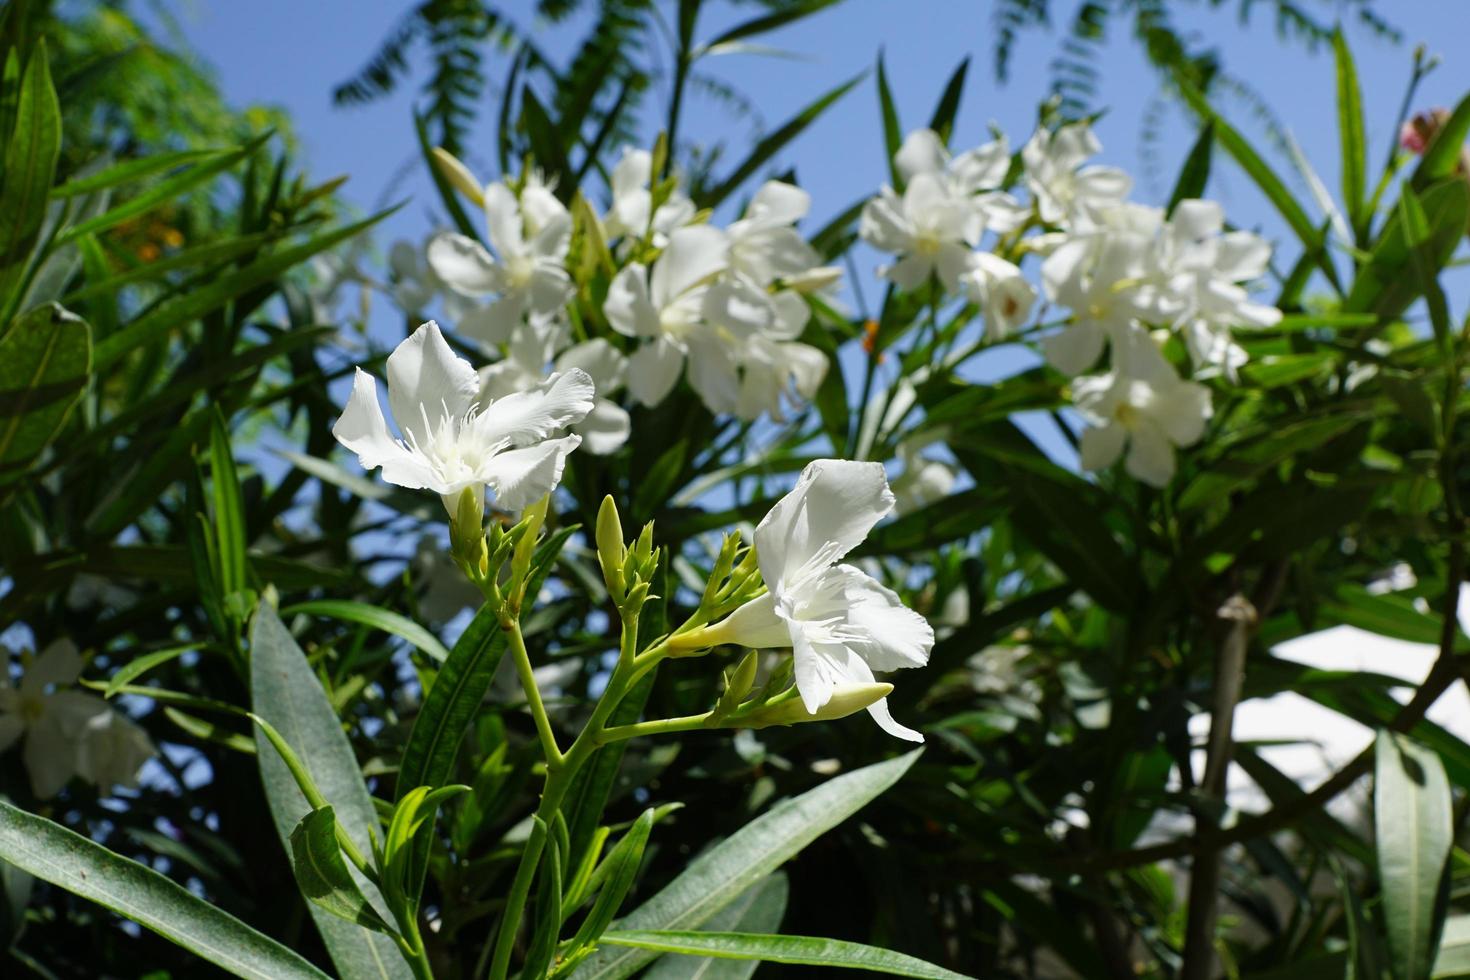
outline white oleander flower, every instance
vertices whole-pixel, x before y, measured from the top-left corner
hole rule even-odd
[[[713,283],[705,294],[701,312],[702,326],[689,333],[689,379],[704,403],[712,412],[733,414],[748,421],[766,413],[780,418],[784,395],[797,402],[809,400],[821,384],[828,366],[827,356],[817,348],[797,342],[809,316],[809,308],[800,296],[789,290],[770,295],[741,276],[728,276]]]
[[[1135,478],[1158,488],[1167,485],[1175,471],[1175,449],[1191,446],[1200,439],[1212,411],[1209,390],[1202,385],[1181,379],[1145,330],[1133,328],[1114,344],[1113,370],[1104,375],[1080,378],[1073,382],[1073,400],[1080,414],[1092,426],[1083,432],[1080,442],[1081,466],[1088,471],[1111,466],[1127,448],[1126,471]]]
[[[663,247],[674,230],[690,223],[698,212],[694,204],[677,186],[651,217],[652,195],[650,190],[652,158],[648,150],[625,148],[622,157],[610,175],[612,202],[602,221],[606,237],[610,240],[621,238],[641,239],[646,235],[654,247]]]
[[[968,297],[980,308],[985,320],[986,335],[993,340],[1003,339],[1019,330],[1029,317],[1037,297],[1037,291],[1016,265],[989,252],[976,252],[972,257],[972,267],[960,277]]]
[[[933,276],[951,294],[957,290],[960,276],[969,268],[972,249],[978,242],[980,224],[970,203],[942,174],[918,173],[908,181],[902,196],[885,184],[878,196],[865,203],[860,219],[859,232],[861,237],[878,249],[897,256],[897,262],[879,269],[879,274],[902,289],[912,290],[922,286]]]
[[[776,504],[754,531],[755,549],[767,593],[743,605],[703,635],[712,644],[728,643],[757,648],[790,647],[793,651],[796,685],[807,713],[814,715],[844,689],[875,683],[874,672],[926,665],[934,639],[932,627],[919,615],[904,606],[896,594],[854,566],[839,563],[895,505],[881,463],[818,460],[807,465],[793,490]],[[922,742],[922,735],[895,722],[884,698],[866,708],[882,729],[900,738]]]
[[[1009,193],[999,190],[1010,168],[1011,156],[1008,142],[1003,136],[953,157],[936,132],[926,128],[910,132],[894,158],[895,167],[906,183],[921,173],[943,178],[955,193],[970,209],[966,239],[974,245],[985,231],[992,230],[1005,235],[1025,221],[1028,211]]]
[[[456,515],[458,497],[465,488],[472,489],[483,507],[484,488],[490,486],[501,509],[515,512],[549,493],[559,482],[567,455],[582,442],[577,434],[553,438],[552,434],[583,420],[593,407],[595,389],[592,380],[580,368],[549,376],[533,388],[477,403],[481,381],[470,363],[454,354],[433,321],[428,321],[397,347],[387,360],[388,402],[402,438],[393,438],[378,400],[375,377],[358,368],[351,398],[332,430],[339,442],[357,454],[364,469],[382,468],[384,480],[409,489],[430,489],[441,496],[452,518]]]
[[[427,261],[438,279],[455,292],[468,297],[495,295],[496,299],[459,319],[459,330],[490,345],[505,342],[526,317],[543,318],[559,314],[576,290],[565,265],[572,229],[571,215],[547,186],[531,176],[518,196],[508,184],[498,182],[485,186],[483,195],[488,234],[495,255],[474,239],[449,231],[434,236],[427,248]]]
[[[83,666],[82,656],[68,639],[52,643],[26,667],[18,687],[11,687],[8,666],[0,674],[0,752],[24,737],[23,757],[35,796],[47,800],[60,792],[73,777],[80,776],[104,791],[117,784],[135,786],[137,770],[155,751],[146,733],[101,698],[73,689]]]
[[[807,192],[791,184],[772,180],[763,184],[750,201],[742,217],[726,229],[730,270],[765,289],[777,281],[805,283],[822,280],[824,287],[836,283],[841,270],[822,266],[820,256],[793,226],[809,213],[811,199]]]
[[[1262,328],[1277,325],[1282,315],[1279,309],[1252,301],[1241,283],[1259,279],[1266,273],[1272,248],[1262,237],[1246,231],[1224,232],[1224,212],[1218,203],[1204,200],[1181,200],[1172,214],[1163,241],[1170,290],[1183,306],[1176,321],[1195,367],[1217,367],[1233,380],[1248,358],[1245,351],[1231,338],[1231,328]]]
[[[922,456],[922,446],[910,439],[898,444],[897,456],[903,465],[903,472],[892,481],[892,490],[895,496],[895,514],[908,514],[948,497],[953,489],[957,479],[956,468],[947,463]]]
[[[1123,202],[1131,190],[1131,179],[1121,169],[1084,163],[1101,151],[1101,145],[1086,122],[1064,125],[1053,133],[1040,128],[1021,151],[1027,184],[1033,194],[1040,219],[1047,224],[1062,226],[1073,231],[1083,231],[1093,226],[1102,212]]]
[[[590,378],[596,390],[593,406],[586,417],[572,426],[572,431],[583,438],[582,449],[596,455],[613,453],[627,441],[631,426],[629,414],[611,398],[624,383],[627,359],[605,339],[598,338],[568,347],[569,331],[564,321],[555,320],[525,325],[514,334],[503,359],[480,370],[481,399],[496,399],[538,387],[548,375],[579,369]]]

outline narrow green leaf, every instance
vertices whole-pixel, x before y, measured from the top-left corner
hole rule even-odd
[[[1445,923],[1437,955],[1431,975],[1436,980],[1470,976],[1470,915],[1456,915],[1448,918]]]
[[[1206,120],[1182,167],[1167,205],[1166,214],[1171,215],[1182,200],[1203,198],[1209,180],[1214,142],[1215,124],[1213,120]]]
[[[899,191],[903,191],[903,179],[897,168],[895,157],[902,144],[903,134],[887,77],[883,54],[880,49],[877,64],[877,86],[884,139],[885,156],[889,164],[891,186]]]
[[[520,976],[528,978],[545,976],[557,944],[562,917],[562,900],[564,840],[564,825],[562,835],[548,834],[548,843],[543,853],[537,898],[536,921]],[[541,819],[533,815],[533,820]],[[560,823],[559,813],[556,821]]]
[[[583,948],[597,942],[611,923],[636,878],[654,821],[655,810],[645,809],[606,859],[609,866],[606,881],[576,934],[566,955],[570,957]]]
[[[929,128],[935,132],[943,143],[948,144],[951,135],[961,99],[970,59],[966,57],[960,63],[949,79],[929,123]]]
[[[212,416],[210,447],[210,464],[214,526],[218,552],[218,579],[223,595],[228,597],[243,590],[246,584],[246,548],[248,544],[243,504],[228,431],[221,411],[215,406]]]
[[[432,156],[433,144],[429,136],[426,119],[421,115],[414,113],[415,130],[424,164],[433,182],[446,211],[459,233],[475,240],[480,240],[480,230],[469,218],[465,211],[456,191],[449,183],[435,163]]]
[[[87,322],[53,303],[35,308],[18,319],[0,339],[0,474],[20,468],[40,453],[55,437],[86,386],[92,362],[91,334]]]
[[[707,43],[696,48],[691,57],[695,59],[723,45],[768,32],[842,2],[842,0],[794,0],[775,12],[752,18],[722,33]]]
[[[51,198],[67,198],[112,188],[153,174],[189,163],[230,152],[226,150],[202,149],[191,149],[152,155],[116,164],[101,171],[87,176],[70,180],[51,189],[50,194]]]
[[[1343,306],[1344,313],[1374,312],[1384,319],[1399,317],[1422,293],[1421,278],[1414,274],[1415,250],[1406,234],[1404,207],[1395,207],[1390,213],[1371,251],[1369,261],[1361,267]],[[1429,223],[1428,239],[1419,243],[1418,254],[1436,272],[1449,261],[1465,232],[1470,215],[1470,191],[1462,180],[1452,177],[1416,193],[1421,211]],[[1422,227],[1415,232],[1422,235]]]
[[[18,271],[29,255],[42,224],[60,150],[61,124],[60,108],[50,74],[47,46],[43,38],[32,50],[21,80],[13,132],[0,132],[0,139],[6,140],[3,183],[0,187],[0,274],[0,325],[2,329],[12,301],[8,293],[21,278]]]
[[[364,855],[372,853],[368,830],[377,825],[377,816],[350,743],[326,694],[299,647],[268,602],[259,603],[251,625],[250,646],[251,699],[256,714],[267,720],[296,752],[327,803],[331,804],[342,829]],[[348,922],[312,904],[309,909],[343,979],[376,978],[411,980],[413,975],[391,938]],[[312,808],[263,730],[256,731],[259,765],[270,809],[282,844],[290,854],[292,832]],[[373,903],[367,882],[353,870],[353,879],[386,921],[386,910]]]
[[[238,976],[263,980],[326,980],[326,975],[295,953],[148,867],[124,858],[55,823],[0,801],[0,859],[26,872],[101,905]]]
[[[178,326],[196,319],[221,306],[236,296],[278,278],[282,273],[309,258],[361,233],[396,210],[396,206],[356,223],[318,235],[301,244],[262,256],[247,266],[165,303],[138,317],[121,330],[103,340],[97,347],[94,360],[96,371],[106,370],[134,349],[156,341]]]
[[[1416,190],[1423,190],[1438,181],[1453,176],[1457,169],[1463,148],[1470,130],[1470,96],[1466,96],[1457,105],[1450,117],[1438,131],[1424,153],[1411,179],[1411,186]]]
[[[701,932],[697,931],[619,930],[604,934],[604,943],[637,949],[825,967],[860,969],[926,980],[968,980],[964,975],[901,953],[857,943],[814,937]]]
[[[141,262],[116,274],[94,277],[89,273],[87,282],[61,298],[64,304],[71,305],[100,296],[110,296],[124,286],[139,282],[165,282],[165,274],[189,268],[227,263],[270,242],[280,236],[272,232],[261,232],[198,245],[146,263]],[[84,247],[91,241],[96,249],[95,238],[85,237],[77,243]]]
[[[1338,117],[1342,174],[1343,200],[1351,223],[1356,232],[1363,226],[1363,202],[1366,189],[1366,141],[1361,92],[1355,62],[1342,32],[1338,28],[1333,35],[1336,71]]]
[[[356,601],[324,599],[295,604],[280,610],[283,617],[297,614],[325,616],[371,627],[397,636],[407,641],[428,656],[441,664],[448,660],[450,653],[427,628],[401,614]]]
[[[521,100],[521,124],[527,135],[535,162],[545,173],[548,178],[562,177],[564,182],[558,187],[560,194],[569,195],[563,200],[570,200],[570,195],[577,189],[571,185],[570,178],[574,172],[569,163],[561,134],[528,84],[523,89]]]
[[[112,698],[125,686],[130,684],[143,674],[186,653],[199,649],[206,644],[199,642],[195,642],[152,652],[132,659],[109,678],[103,697]]]
[[[696,929],[751,886],[802,850],[807,845],[891,787],[914,764],[922,750],[916,751],[839,776],[793,799],[782,802],[691,862],[672,882],[620,922],[621,931]],[[605,947],[594,953],[573,975],[576,980],[617,980],[631,975],[655,958],[652,951],[634,948],[610,949]],[[708,949],[692,948],[687,951],[702,955],[717,955]]]
[[[706,932],[771,933],[777,930],[786,910],[789,888],[785,872],[777,871],[758,882],[706,923]],[[758,961],[711,958],[670,953],[660,957],[643,975],[643,980],[749,980],[759,965]]]
[[[1389,944],[1398,980],[1422,980],[1429,977],[1439,940],[1443,914],[1440,892],[1453,840],[1452,798],[1444,767],[1438,755],[1401,735],[1381,729],[1375,747],[1374,817],[1379,870]]]
[[[854,87],[863,76],[859,75],[833,89],[809,105],[768,136],[759,141],[749,154],[721,184],[702,196],[701,205],[712,206],[719,204],[758,170],[767,161],[794,139],[834,103]]]
[[[145,214],[229,169],[259,149],[270,137],[272,133],[264,133],[241,147],[190,167],[129,198],[119,205],[93,218],[68,227],[57,238],[58,244],[69,242],[83,235],[96,233]]]
[[[295,876],[304,896],[316,906],[349,922],[378,932],[391,933],[389,927],[367,901],[350,872],[337,839],[337,827],[333,807],[329,805],[309,812],[291,833],[290,840]]]

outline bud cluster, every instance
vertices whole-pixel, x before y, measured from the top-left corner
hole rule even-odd
[[[598,559],[609,595],[626,615],[635,615],[649,597],[649,589],[659,564],[661,550],[653,545],[653,522],[645,525],[631,547],[625,545],[620,516],[613,498],[609,495],[604,500],[599,510],[595,532]]]

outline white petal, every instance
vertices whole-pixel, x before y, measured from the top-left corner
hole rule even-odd
[[[599,395],[606,396],[623,384],[628,359],[605,339],[597,338],[573,346],[557,357],[556,366],[557,371],[565,371],[575,367],[582,370],[592,379]]]
[[[1171,389],[1158,407],[1155,415],[1163,431],[1175,446],[1184,447],[1193,445],[1202,437],[1206,421],[1211,417],[1212,409],[1209,389],[1195,382],[1182,382]]]
[[[529,306],[534,315],[545,316],[559,313],[575,293],[576,289],[567,270],[552,260],[539,260],[532,271],[529,288]]]
[[[485,187],[485,208],[488,230],[491,243],[502,258],[523,254],[526,250],[522,227],[522,221],[519,204],[513,191],[504,182],[498,182]]]
[[[33,793],[39,799],[50,799],[62,790],[76,773],[76,744],[64,733],[56,720],[44,717],[27,730],[23,752],[23,758],[27,768]]]
[[[830,700],[836,687],[848,679],[847,661],[859,659],[841,646],[828,643],[814,643],[799,623],[793,623],[790,632],[793,649],[794,680],[802,700],[809,713],[814,713]]]
[[[360,368],[356,371],[352,394],[341,416],[333,426],[332,433],[341,444],[358,455],[360,465],[367,471],[392,462],[403,462],[410,453],[390,435],[377,395],[375,378]],[[416,483],[415,489],[424,484]]]
[[[962,189],[968,192],[997,187],[1002,183],[1010,167],[1011,157],[1008,142],[1002,138],[965,152],[956,157],[949,168]]]
[[[762,185],[746,208],[745,217],[780,224],[794,224],[806,215],[810,209],[811,197],[806,191],[789,183],[772,180]]]
[[[511,450],[496,455],[489,463],[482,474],[486,482],[494,492],[497,507],[512,512],[518,512],[552,491],[560,481],[567,455],[579,445],[582,439],[576,435],[569,435],[559,439],[549,440],[524,448]]]
[[[520,205],[526,229],[532,236],[531,249],[538,256],[558,260],[564,259],[569,248],[572,231],[571,214],[545,185],[528,184],[522,193]]]
[[[880,250],[894,254],[903,254],[913,247],[913,229],[904,211],[902,203],[890,188],[884,187],[879,196],[866,202],[860,217],[859,233],[862,238]]]
[[[863,541],[870,530],[893,508],[894,500],[881,463],[823,459],[807,464],[796,484],[772,509],[755,529],[755,541],[761,572],[768,587],[774,588],[806,563],[821,549],[831,547],[829,561],[836,561]]]
[[[575,368],[563,373],[552,374],[533,388],[517,392],[487,404],[474,421],[476,436],[488,444],[507,439],[511,445],[522,447],[546,438],[553,433],[583,420],[592,408],[596,388],[585,372]]]
[[[1138,480],[1156,487],[1166,487],[1175,472],[1174,450],[1163,432],[1149,425],[1140,425],[1131,434],[1129,450],[1126,461],[1127,472]]]
[[[1254,280],[1264,275],[1269,264],[1271,249],[1269,242],[1257,235],[1243,230],[1224,234],[1220,237],[1215,269],[1221,275],[1236,282]]]
[[[669,242],[655,264],[650,281],[650,295],[655,308],[663,309],[681,294],[717,273],[726,266],[727,244],[725,234],[707,224],[678,228],[669,235]]]
[[[489,303],[478,306],[461,317],[458,326],[460,333],[488,345],[497,345],[507,342],[523,325],[527,297],[525,293],[517,291],[508,293]]]
[[[1186,199],[1178,203],[1169,219],[1170,228],[1178,236],[1186,241],[1197,241],[1220,233],[1224,223],[1224,215],[1222,207],[1215,201],[1193,199]]]
[[[632,395],[644,406],[653,407],[661,403],[677,383],[684,364],[684,355],[677,345],[665,338],[661,338],[651,343],[645,343],[628,359],[627,386]]]
[[[770,296],[770,300],[774,313],[773,321],[767,326],[766,333],[772,340],[793,340],[800,337],[811,317],[811,308],[799,292],[793,289],[785,289]]]
[[[468,361],[455,355],[445,340],[437,324],[431,320],[421,326],[387,358],[388,400],[396,423],[403,432],[410,433],[421,442],[427,442],[431,433],[425,428],[425,416],[435,421],[447,413],[451,416],[462,417],[479,393],[479,378]]]
[[[870,715],[882,730],[891,735],[908,741],[923,742],[924,738],[921,733],[900,724],[894,720],[887,706],[885,697],[875,702],[867,708]],[[858,683],[873,683],[875,679],[860,660],[853,658],[848,665],[848,672],[851,680]]]
[[[829,363],[827,355],[818,348],[803,343],[786,343],[778,345],[780,352],[787,360],[789,369],[797,392],[800,397],[808,400],[814,396],[825,378]]]
[[[945,169],[949,161],[949,153],[938,136],[933,130],[925,128],[916,130],[908,134],[894,157],[894,164],[899,174],[907,181],[919,174],[938,174]]]
[[[906,291],[912,291],[925,285],[934,269],[934,262],[932,257],[914,253],[905,256],[892,265],[880,270],[880,274],[891,281],[899,288]]]
[[[616,403],[606,399],[598,399],[585,419],[574,426],[573,430],[583,438],[583,449],[595,455],[606,455],[614,452],[625,444],[630,434],[631,422],[628,412]]]
[[[21,690],[26,693],[33,691],[39,692],[49,685],[65,686],[75,683],[83,668],[84,661],[74,642],[66,637],[49,644],[28,667],[22,681]]]
[[[847,622],[869,638],[849,644],[872,669],[885,671],[927,665],[934,640],[933,629],[924,618],[904,605],[898,595],[853,565],[839,565],[828,573],[842,576],[843,592],[848,604]]]
[[[1121,455],[1127,435],[1126,431],[1120,424],[1110,423],[1105,425],[1087,428],[1081,435],[1079,448],[1082,469],[1089,471],[1095,471],[1111,466]]]
[[[1090,323],[1078,323],[1064,328],[1058,332],[1042,339],[1043,354],[1048,363],[1069,376],[1074,376],[1096,363],[1102,352],[1105,334],[1101,327]]]
[[[690,384],[710,411],[718,414],[734,412],[738,406],[740,378],[738,365],[733,348],[714,334],[714,330],[704,327],[696,330],[688,337],[687,374]]]
[[[473,295],[499,291],[504,285],[503,271],[490,254],[481,244],[463,235],[447,232],[435,236],[428,244],[426,256],[429,265],[435,275],[451,288]]]
[[[632,263],[620,271],[610,283],[603,311],[611,326],[623,335],[633,337],[655,337],[661,332],[658,310],[654,307],[650,299],[647,269],[639,263]]]
[[[792,646],[792,637],[789,625],[776,614],[774,594],[768,593],[751,600],[739,607],[714,628],[720,642],[761,649],[772,648],[784,648]]]

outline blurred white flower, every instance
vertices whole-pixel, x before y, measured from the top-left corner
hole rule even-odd
[[[933,275],[949,293],[957,291],[960,276],[969,268],[972,249],[978,241],[978,221],[968,201],[940,174],[919,173],[908,181],[902,196],[885,184],[877,196],[866,203],[860,216],[859,235],[875,247],[898,257],[896,263],[879,268],[879,274],[906,291],[923,286]]]
[[[843,689],[874,683],[874,672],[926,665],[934,639],[933,630],[921,616],[905,607],[897,595],[853,565],[838,564],[895,505],[881,463],[818,460],[807,465],[793,490],[780,500],[755,529],[755,548],[767,593],[743,605],[705,635],[711,643],[729,643],[758,648],[792,647],[796,685],[807,712],[813,715]],[[884,698],[866,708],[882,729],[900,738],[922,742],[922,735],[895,722]]]
[[[73,689],[83,666],[82,656],[68,639],[52,643],[26,666],[18,687],[11,687],[8,662],[0,673],[0,751],[6,750],[24,735],[23,757],[35,796],[46,800],[56,795],[75,776],[80,775],[104,791],[119,783],[133,787],[139,767],[155,753],[146,732],[99,697]]]
[[[461,318],[458,327],[466,334],[489,344],[505,343],[527,315],[533,318],[557,315],[576,291],[565,264],[572,228],[571,215],[546,185],[529,175],[519,197],[505,182],[487,185],[483,193],[488,232],[494,255],[478,242],[460,234],[444,232],[431,239],[427,251],[428,262],[437,277],[451,289],[469,297],[495,294],[497,299]]]
[[[1159,488],[1167,484],[1175,472],[1174,450],[1197,443],[1212,412],[1209,390],[1203,386],[1180,378],[1145,331],[1135,327],[1114,344],[1113,369],[1105,375],[1078,378],[1073,384],[1074,404],[1091,427],[1083,432],[1080,442],[1081,465],[1085,470],[1097,470],[1112,465],[1127,447],[1126,470],[1132,477]]]
[[[921,453],[922,447],[910,439],[898,444],[897,455],[903,466],[903,471],[892,483],[892,490],[895,496],[895,512],[899,514],[911,513],[927,505],[943,499],[949,495],[957,479],[955,468],[948,463],[926,458]]]
[[[986,335],[993,340],[1003,339],[1017,331],[1028,319],[1037,297],[1037,291],[1016,265],[991,253],[977,252],[972,255],[972,267],[962,275],[961,282],[969,298],[980,308],[985,320]]]
[[[648,150],[625,148],[622,157],[610,175],[612,202],[602,220],[606,237],[610,240],[621,238],[641,239],[647,236],[654,247],[663,247],[674,230],[690,223],[696,215],[696,209],[688,197],[676,186],[666,199],[652,215],[651,169],[652,159]]]
[[[551,434],[581,421],[592,408],[595,390],[591,379],[580,368],[550,376],[531,389],[477,403],[481,381],[469,362],[455,355],[432,320],[399,345],[387,362],[389,406],[403,438],[392,438],[378,400],[375,377],[358,368],[350,401],[332,431],[337,440],[357,454],[364,469],[382,467],[384,480],[409,489],[429,489],[441,495],[451,516],[455,516],[459,492],[470,487],[481,501],[487,484],[495,493],[498,507],[515,512],[550,492],[559,482],[566,457],[582,440],[575,434],[552,439]]]
[[[821,266],[820,256],[794,227],[810,210],[810,196],[806,191],[787,183],[771,180],[762,185],[746,208],[744,215],[727,229],[729,265],[733,272],[764,288],[778,281],[808,283],[820,277],[827,285],[834,284],[840,276],[840,270]]]
[[[1048,225],[1058,225],[1073,231],[1083,231],[1093,226],[1101,212],[1124,201],[1131,189],[1131,179],[1121,169],[1084,163],[1101,151],[1101,145],[1086,122],[1064,125],[1054,132],[1039,129],[1021,151],[1027,184],[1031,191],[1041,220]]]

